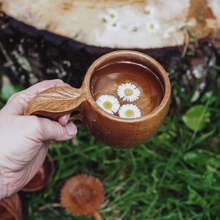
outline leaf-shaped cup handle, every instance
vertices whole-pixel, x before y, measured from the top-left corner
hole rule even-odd
[[[24,113],[24,115],[32,115],[43,116],[54,120],[58,120],[58,118],[64,115],[71,114],[70,119],[71,120],[77,120],[81,122],[82,120],[82,116],[81,113],[80,115],[81,105],[85,99],[85,97],[82,93],[82,88],[78,89],[71,87],[52,87],[40,93],[31,100],[26,107]],[[82,126],[82,123],[78,123],[77,126]]]

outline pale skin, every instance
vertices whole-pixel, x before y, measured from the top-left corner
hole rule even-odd
[[[68,122],[69,115],[62,116],[58,120],[58,122],[48,119],[35,116],[23,116],[24,110],[30,100],[40,92],[48,88],[56,86],[69,86],[69,85],[60,80],[49,80],[38,83],[31,87],[11,96],[6,105],[0,110],[0,201],[13,195],[26,185],[35,175],[42,165],[47,154],[49,141],[65,141],[69,140],[75,136],[77,132],[77,128],[72,122]]]

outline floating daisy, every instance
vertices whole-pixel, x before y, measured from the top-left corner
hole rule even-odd
[[[175,31],[175,27],[173,26],[171,27],[169,27],[165,32],[163,36],[164,38],[168,38],[172,36],[172,35]]]
[[[141,117],[141,113],[139,108],[135,105],[131,104],[125,104],[124,106],[123,104],[119,110],[119,116],[123,118],[136,118]]]
[[[101,95],[96,101],[96,102],[102,109],[111,114],[113,114],[117,112],[120,106],[120,104],[118,100],[114,96],[108,95]]]
[[[144,11],[148,17],[153,17],[155,11],[154,7],[150,6],[152,5],[147,5],[144,10]]]
[[[118,87],[117,92],[118,96],[121,98],[123,98],[123,101],[129,101],[131,102],[136,100],[139,99],[140,94],[140,90],[136,87],[136,85],[129,83],[124,83],[126,84],[122,84]]]
[[[148,21],[146,24],[146,29],[147,29],[149,33],[155,33],[159,30],[160,26],[158,21],[154,20],[150,20],[152,21]]]
[[[138,99],[139,99],[140,94],[140,90],[133,84],[129,83],[124,83],[126,84],[122,84],[118,87],[117,92],[118,96],[121,98],[123,98],[123,101],[127,101],[132,102]]]

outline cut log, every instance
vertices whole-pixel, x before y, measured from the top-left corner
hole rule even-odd
[[[24,85],[28,86],[45,79],[59,78],[75,87],[80,87],[85,74],[92,62],[102,55],[111,51],[121,49],[137,50],[153,57],[164,67],[172,79],[177,79],[181,89],[191,96],[193,86],[197,81],[199,94],[207,90],[209,86],[213,87],[215,74],[212,70],[213,65],[219,64],[219,51],[220,45],[218,37],[220,22],[219,11],[220,7],[219,0],[181,0],[181,2],[174,0],[165,1],[161,0],[135,1],[95,0],[91,1],[68,0],[46,1],[38,0],[34,2],[23,0],[0,0],[0,61],[6,70],[11,79]]]

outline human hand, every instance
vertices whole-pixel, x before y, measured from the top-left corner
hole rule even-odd
[[[47,119],[34,116],[23,116],[24,110],[28,102],[39,93],[48,88],[56,86],[70,86],[64,83],[60,80],[47,80],[39,83],[25,90],[11,96],[6,105],[0,110],[0,186],[0,201],[11,196],[22,188],[33,178],[44,162],[48,148],[48,141],[52,140],[55,141],[65,141],[70,139],[76,134],[77,130],[76,126],[71,122],[67,123],[70,115],[63,116],[58,119],[58,122]]]

